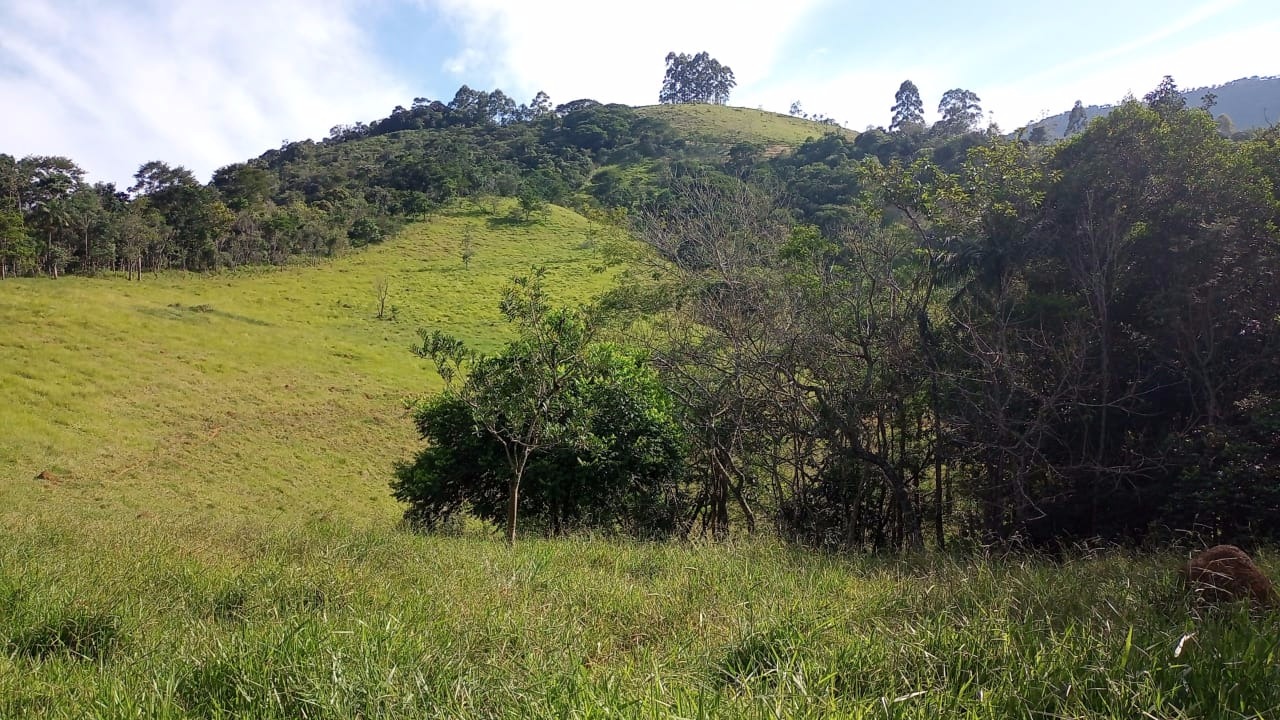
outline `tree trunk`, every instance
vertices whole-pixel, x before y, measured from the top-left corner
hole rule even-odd
[[[507,505],[507,540],[508,544],[514,546],[516,540],[519,480],[514,478],[509,484],[509,495]]]

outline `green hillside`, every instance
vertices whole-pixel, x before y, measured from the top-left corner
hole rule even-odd
[[[508,278],[545,263],[558,298],[582,298],[607,286],[608,278],[591,270],[598,260],[588,241],[589,223],[573,212],[553,207],[548,217],[529,225],[505,222],[477,210],[456,210],[410,227],[387,243],[323,264],[208,274],[161,273],[130,284],[121,276],[12,279],[0,286],[0,428],[0,523],[42,517],[252,520],[323,517],[388,524],[398,516],[387,487],[393,461],[406,457],[416,442],[400,399],[432,388],[436,376],[407,350],[419,326],[441,327],[481,345],[496,343],[504,331],[495,305]],[[476,253],[468,271],[459,259],[463,235],[472,234]],[[388,282],[387,319],[377,320],[377,282]]]
[[[756,109],[709,104],[663,104],[635,108],[641,116],[663,119],[681,134],[696,141],[725,148],[741,142],[763,145],[774,153],[797,146],[811,138],[818,138],[830,132],[836,132],[852,138],[857,134],[840,126],[826,125],[804,119]]]
[[[421,536],[395,529],[398,511],[386,490],[392,464],[416,445],[400,399],[435,386],[433,375],[405,350],[419,325],[435,325],[489,347],[503,338],[494,301],[506,279],[536,263],[547,264],[557,298],[583,298],[611,285],[611,276],[595,272],[597,228],[559,207],[532,225],[457,206],[383,243],[321,264],[206,274],[161,273],[130,283],[119,275],[0,282],[0,529],[0,718],[318,718],[661,718],[1212,717],[1259,716],[1280,706],[1275,617],[1255,621],[1242,607],[1200,617],[1173,584],[1172,555],[1092,557],[1056,563],[1018,558],[956,560],[943,554],[902,558],[808,553],[765,538],[717,544],[620,542],[601,539],[524,540],[512,550],[474,527],[459,537]],[[390,319],[376,319],[376,284],[386,279]],[[469,231],[477,253],[467,270],[458,256]]]

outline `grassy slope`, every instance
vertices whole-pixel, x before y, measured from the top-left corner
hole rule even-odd
[[[581,297],[605,286],[608,278],[592,272],[596,253],[582,249],[588,224],[573,212],[553,208],[550,217],[532,226],[494,224],[481,213],[456,213],[413,226],[397,239],[331,263],[274,270],[254,270],[205,276],[168,273],[130,284],[120,277],[11,280],[0,285],[0,428],[0,523],[35,517],[156,518],[229,521],[328,516],[347,521],[389,522],[397,513],[386,487],[392,462],[410,453],[415,440],[399,400],[432,387],[434,373],[406,350],[421,325],[443,327],[481,345],[493,345],[505,331],[495,306],[503,284],[535,263],[549,264],[552,285],[563,298]],[[374,283],[387,277],[397,320],[377,320]],[[462,268],[458,248],[467,226],[474,232],[476,255],[468,272]],[[57,476],[54,482],[32,480],[45,469]]]
[[[697,141],[718,147],[723,150],[739,142],[748,142],[763,145],[775,152],[797,146],[810,138],[817,138],[829,132],[839,132],[854,136],[854,132],[838,126],[829,126],[790,116],[754,109],[706,104],[648,105],[636,109],[642,115],[664,119],[681,132]]]

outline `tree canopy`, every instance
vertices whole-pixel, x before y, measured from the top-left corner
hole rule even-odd
[[[477,517],[506,525],[508,541],[514,543],[519,514],[551,534],[586,527],[650,536],[673,533],[681,511],[682,441],[670,398],[641,356],[596,340],[590,312],[550,306],[539,272],[515,279],[500,304],[504,317],[516,327],[517,337],[492,357],[467,351],[461,342],[438,332],[424,332],[417,354],[432,359],[448,386],[445,391],[419,405],[414,415],[422,437],[431,443],[410,463],[398,467],[395,496],[410,505],[405,518],[422,527],[439,527],[465,508]]]
[[[732,69],[713,58],[705,51],[692,55],[670,52],[666,57],[666,70],[658,102],[666,104],[689,103],[703,103],[726,104],[736,83]]]
[[[938,123],[940,131],[950,134],[957,134],[973,129],[981,120],[983,113],[980,103],[980,98],[972,91],[958,88],[949,90],[943,95],[938,107],[938,112],[941,117]]]
[[[895,95],[895,104],[891,107],[892,119],[889,128],[890,132],[900,131],[908,127],[924,127],[923,103],[917,86],[910,80],[904,80]]]

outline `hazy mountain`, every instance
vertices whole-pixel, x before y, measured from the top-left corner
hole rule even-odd
[[[1280,121],[1280,76],[1254,76],[1235,80],[1219,86],[1197,88],[1181,92],[1189,107],[1201,106],[1205,94],[1212,92],[1216,95],[1216,105],[1211,109],[1215,117],[1224,115],[1230,118],[1233,130],[1240,131],[1267,127]],[[1028,130],[1040,125],[1045,126],[1049,139],[1057,139],[1063,137],[1069,114],[1069,110],[1030,124]],[[1115,105],[1091,105],[1085,107],[1087,120],[1109,113]]]

